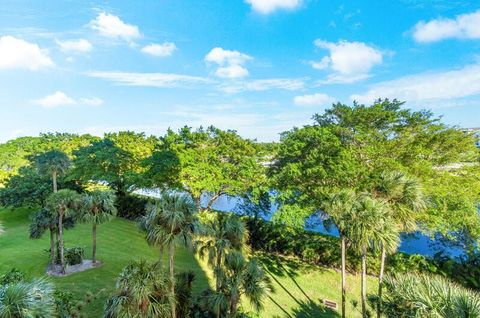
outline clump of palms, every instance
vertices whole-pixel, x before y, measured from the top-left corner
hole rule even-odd
[[[397,274],[384,277],[384,283],[386,290],[383,300],[384,315],[389,318],[406,317],[424,317],[428,318],[439,317],[451,318],[456,317],[463,317],[476,318],[480,317],[480,294],[471,290],[465,288],[442,277],[437,276],[410,274]]]
[[[38,279],[30,282],[22,281],[13,282],[4,285],[0,285],[0,317],[5,318],[55,317],[55,302],[53,294],[54,289],[52,284],[41,279]]]
[[[254,309],[258,311],[263,308],[263,301],[269,292],[273,290],[270,280],[258,261],[254,258],[248,261],[244,257],[240,251],[232,251],[225,255],[224,265],[222,269],[223,273],[223,278],[219,290],[210,294],[206,299],[209,307],[216,313],[217,317],[223,316],[234,317],[238,312],[240,302],[243,297],[250,302]]]
[[[147,241],[151,244],[159,245],[162,250],[164,246],[168,248],[171,294],[175,297],[175,283],[174,264],[175,248],[178,246],[192,247],[193,236],[197,228],[196,207],[193,200],[189,194],[181,192],[165,192],[155,205],[151,206],[149,211],[145,217],[140,221],[140,225],[147,233]],[[172,297],[171,312],[172,318],[176,318],[176,309],[174,299]]]
[[[218,291],[222,283],[222,265],[224,261],[226,253],[230,251],[239,251],[243,248],[247,238],[247,232],[245,224],[237,215],[226,213],[211,213],[205,212],[206,220],[202,223],[200,239],[195,242],[195,247],[201,258],[208,256],[208,264],[213,267],[216,281],[216,291]]]
[[[116,293],[106,302],[104,318],[136,317],[147,318],[151,317],[166,318],[171,317],[171,305],[173,297],[170,292],[169,287],[169,279],[158,263],[148,263],[144,260],[140,261],[133,261],[126,266],[122,271],[119,276],[116,283]]]
[[[50,195],[46,201],[46,206],[47,210],[51,211],[57,215],[58,215],[58,246],[60,253],[60,257],[61,269],[62,273],[65,273],[65,261],[64,252],[63,229],[63,225],[64,217],[72,214],[76,214],[81,198],[79,194],[73,190],[63,189]]]
[[[34,159],[37,170],[39,174],[52,177],[53,189],[56,193],[58,188],[57,183],[57,179],[58,177],[66,174],[71,165],[71,162],[67,155],[63,152],[58,150],[51,150],[44,153],[37,155]]]
[[[82,212],[80,216],[81,221],[92,224],[92,236],[93,240],[92,245],[92,262],[95,264],[97,260],[96,258],[97,242],[97,226],[112,219],[116,216],[117,212],[115,205],[116,195],[111,191],[95,190],[85,195],[82,204]]]

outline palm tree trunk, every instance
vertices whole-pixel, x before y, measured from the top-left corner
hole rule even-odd
[[[53,186],[53,190],[55,194],[57,191],[57,172],[55,171],[53,171],[52,176]]]
[[[344,236],[342,236],[341,241],[341,270],[342,290],[342,318],[346,318],[346,241]]]
[[[65,264],[64,251],[63,232],[63,212],[60,212],[59,218],[58,231],[59,232],[58,236],[59,248],[60,252],[61,270],[62,274],[66,273],[65,272]]]
[[[95,223],[93,223],[92,228],[92,235],[93,239],[92,250],[92,260],[93,264],[96,264],[96,251],[97,243],[96,245],[97,228],[97,224]]]
[[[193,198],[195,205],[197,209],[197,211],[201,211],[201,196],[196,197],[194,196]]]
[[[171,307],[172,318],[176,318],[176,306],[175,287],[174,266],[174,258],[175,248],[174,244],[170,244],[169,251],[169,269],[170,273],[171,289],[172,298]]]
[[[217,271],[216,284],[216,291],[219,292],[221,287],[221,283],[222,283],[220,279],[220,275],[218,275],[219,271],[220,271],[222,256],[220,252],[217,253],[216,262]]]
[[[163,264],[163,260],[164,248],[163,244],[160,244],[159,247],[159,262],[161,266]]]
[[[362,261],[361,268],[362,266],[361,279],[361,298],[362,312],[362,316],[363,318],[367,318],[366,307],[366,247],[362,247]]]
[[[55,244],[55,237],[54,230],[53,226],[50,226],[50,256],[52,269],[54,268],[55,264],[55,252],[56,251]]]
[[[382,301],[382,297],[383,279],[385,266],[386,252],[385,248],[382,243],[381,252],[381,262],[379,275],[378,292],[377,316],[377,318],[381,317],[382,308],[381,310]]]

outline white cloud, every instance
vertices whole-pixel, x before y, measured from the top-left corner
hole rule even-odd
[[[325,82],[328,83],[351,83],[369,77],[369,72],[374,66],[382,63],[383,57],[382,52],[362,42],[356,42],[340,41],[336,43],[324,41],[317,39],[314,44],[319,48],[326,49],[329,51],[329,55],[324,57],[318,62],[311,62],[312,67],[319,69],[329,69],[333,72]]]
[[[215,75],[222,78],[240,78],[248,76],[249,74],[248,70],[243,66],[247,61],[252,59],[252,57],[246,54],[242,53],[238,51],[226,50],[220,47],[216,47],[211,50],[205,57],[205,61],[208,62],[217,64],[219,66],[215,72]]]
[[[334,98],[326,94],[320,93],[316,93],[314,94],[298,96],[294,97],[294,104],[300,106],[325,106],[331,104],[335,102]]]
[[[79,104],[83,104],[93,106],[98,106],[104,103],[102,99],[96,97],[90,98],[80,98],[78,101],[68,96],[62,91],[56,91],[55,93],[46,96],[40,99],[35,100],[31,101],[35,104],[42,106],[46,108],[54,108],[58,107]]]
[[[422,43],[434,42],[450,38],[467,39],[480,39],[480,10],[472,13],[459,15],[452,19],[442,18],[434,19],[427,22],[423,21],[418,22],[414,28],[413,36],[416,41]]]
[[[84,39],[79,39],[75,40],[68,40],[64,41],[56,40],[56,42],[59,46],[62,52],[69,52],[86,53],[91,51],[93,47],[91,43],[88,40]]]
[[[111,38],[123,39],[127,41],[131,41],[141,37],[139,29],[136,25],[128,24],[124,22],[118,17],[114,15],[103,12],[101,12],[94,20],[90,21],[90,27],[95,30],[96,30],[103,36]]]
[[[159,57],[162,57],[171,56],[173,53],[177,48],[175,44],[170,42],[165,42],[162,44],[150,44],[146,46],[145,46],[140,50],[144,53]]]
[[[374,85],[366,92],[362,94],[352,95],[351,99],[356,100],[362,103],[370,103],[379,98],[395,98],[408,102],[427,103],[433,107],[441,107],[445,105],[452,105],[452,100],[471,96],[480,95],[480,64],[473,64],[460,69],[439,72],[418,74],[402,77],[398,79],[379,83]]]
[[[35,71],[47,67],[55,65],[48,55],[47,51],[40,49],[38,45],[10,36],[2,36],[0,39],[0,69],[9,69],[20,68]]]
[[[201,77],[187,75],[167,73],[144,73],[122,72],[108,72],[94,71],[86,73],[86,75],[111,81],[122,85],[135,86],[144,86],[164,88],[181,87],[196,84],[209,83],[208,79]]]
[[[262,79],[247,81],[229,82],[231,83],[221,84],[219,87],[220,90],[226,93],[237,93],[245,91],[264,91],[274,89],[288,90],[292,91],[297,90],[304,88],[305,84],[305,80],[301,78],[296,78],[291,79],[287,78],[274,78],[272,79]]]
[[[268,14],[280,9],[287,10],[291,10],[296,8],[301,5],[301,0],[245,0],[245,2],[251,5],[252,9],[262,14]]]

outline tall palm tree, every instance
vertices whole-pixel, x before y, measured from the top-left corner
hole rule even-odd
[[[146,212],[144,216],[140,218],[139,223],[139,228],[146,232],[146,239],[149,245],[154,246],[158,246],[159,250],[159,263],[162,264],[163,256],[164,252],[165,236],[164,237],[165,232],[163,228],[161,217],[161,211],[159,205],[149,203],[146,207]]]
[[[396,251],[397,245],[396,240],[392,238],[396,231],[412,232],[416,227],[417,213],[426,208],[426,202],[419,182],[400,172],[390,172],[381,174],[380,180],[374,192],[375,196],[381,198],[388,204],[390,212],[390,223],[394,223],[383,229],[385,236],[384,241],[380,241],[381,257],[381,264],[378,278],[379,280],[378,295],[377,318],[381,317],[381,310],[383,279],[385,268],[386,255]]]
[[[341,241],[341,263],[342,297],[342,318],[346,318],[346,252],[352,225],[351,220],[351,216],[354,215],[357,208],[357,196],[355,192],[351,190],[342,190],[331,195],[324,203],[322,209],[328,216],[327,221],[333,223],[338,230]]]
[[[57,183],[57,178],[62,175],[66,174],[71,165],[71,162],[67,155],[63,152],[58,150],[50,150],[35,157],[35,162],[38,172],[43,175],[48,175],[52,177],[53,189],[56,193],[58,188]]]
[[[40,279],[30,282],[20,281],[4,285],[0,285],[0,317],[5,318],[19,318],[42,317],[55,317],[55,308],[54,289],[52,284]]]
[[[367,256],[367,250],[373,243],[383,228],[383,220],[387,217],[388,213],[387,206],[383,201],[372,198],[369,194],[363,194],[358,197],[358,204],[350,221],[352,225],[350,232],[350,237],[352,244],[361,253],[361,297],[362,317],[367,318],[366,303],[366,278]]]
[[[57,192],[53,193],[47,198],[46,202],[46,206],[48,210],[53,211],[58,214],[58,239],[60,254],[61,269],[62,273],[65,273],[65,260],[64,253],[63,230],[63,221],[65,216],[74,213],[78,207],[80,200],[80,195],[76,192],[72,190],[66,189],[62,189]]]
[[[147,318],[151,317],[166,318],[171,317],[171,301],[172,296],[169,290],[169,282],[168,277],[157,263],[150,264],[144,260],[140,261],[132,261],[124,268],[117,279],[115,294],[106,302],[104,317],[109,318],[132,317]]]
[[[195,246],[198,253],[202,258],[208,255],[208,263],[213,267],[216,281],[216,291],[219,291],[221,284],[222,277],[221,272],[226,253],[233,250],[240,251],[244,246],[248,235],[245,224],[238,215],[227,213],[215,213],[208,216],[212,216],[202,224],[201,233],[201,239],[195,242]]]
[[[178,246],[192,247],[193,237],[197,227],[196,212],[197,212],[195,204],[191,196],[186,193],[180,192],[164,192],[161,196],[155,208],[150,212],[156,214],[145,217],[142,223],[147,231],[147,239],[162,241],[160,245],[168,248],[169,258],[169,268],[172,299],[171,310],[171,314],[172,318],[176,318],[176,308],[174,299],[175,295],[175,283],[174,264],[175,248]],[[156,221],[153,223],[146,223],[149,221]]]
[[[92,236],[93,240],[92,247],[92,260],[93,264],[96,264],[97,237],[97,225],[108,221],[115,217],[117,213],[115,205],[116,196],[112,191],[104,190],[96,190],[85,195],[82,204],[82,213],[80,218],[84,222],[92,224]]]

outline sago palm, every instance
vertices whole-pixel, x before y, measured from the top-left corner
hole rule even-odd
[[[82,212],[80,218],[83,222],[92,224],[92,236],[93,240],[92,245],[92,262],[96,264],[97,236],[97,226],[112,219],[116,216],[117,212],[115,205],[116,196],[112,191],[104,190],[96,190],[85,195],[82,204]]]

